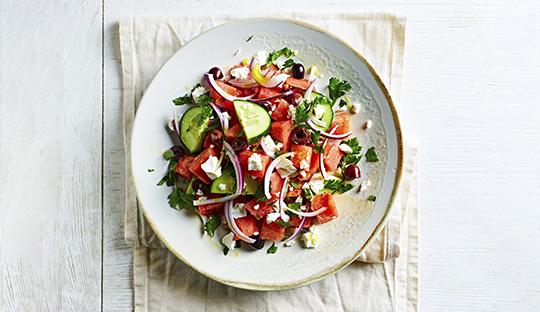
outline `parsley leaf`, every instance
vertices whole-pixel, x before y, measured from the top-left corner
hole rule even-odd
[[[277,220],[274,222],[283,228],[286,228],[290,226],[291,224],[291,222],[286,222],[281,220]]]
[[[311,140],[314,145],[314,152],[320,154],[324,154],[324,149],[323,145],[319,144],[318,139],[319,141],[320,135],[320,131],[311,131],[310,134]]]
[[[375,147],[372,147],[368,149],[365,155],[368,162],[375,162],[379,161],[379,159],[375,151]]]
[[[203,132],[207,132],[217,128],[221,125],[219,121],[217,119],[213,119],[215,120],[207,127],[203,130]]]
[[[325,189],[326,189],[330,190],[334,195],[337,191],[337,193],[342,194],[352,189],[354,186],[353,184],[347,183],[343,180],[339,179],[335,179],[333,180],[326,180],[325,183]]]
[[[291,185],[295,188],[299,188],[300,187],[300,183],[298,182],[291,182]]]
[[[305,197],[310,197],[314,195],[312,191],[311,190],[306,188],[307,189],[303,189],[304,193],[303,193]]]
[[[294,60],[292,59],[287,59],[284,63],[282,67],[282,69],[284,69],[294,66],[296,64]]]
[[[376,196],[372,195],[371,194],[368,198],[368,200],[373,201],[375,201],[376,200]]]
[[[293,204],[289,204],[288,207],[289,208],[293,210],[301,211],[299,209],[299,208],[301,205],[301,203],[291,203]]]
[[[285,55],[288,59],[292,54],[292,51],[287,47],[285,47],[281,49],[268,54],[269,55],[267,59],[267,66],[269,66],[273,64],[281,55]]]
[[[354,138],[346,141],[342,141],[341,144],[343,144],[347,145],[352,149],[352,153],[346,153],[343,157],[341,161],[341,164],[343,168],[347,166],[352,164],[356,165],[360,161],[362,157],[363,156],[358,153],[360,153],[362,148],[357,138]]]
[[[223,255],[225,256],[229,253],[229,249],[226,245],[223,249]]]
[[[245,134],[243,129],[242,129],[234,136],[236,137],[240,137],[244,135]]]
[[[221,218],[219,214],[213,214],[204,225],[206,232],[208,232],[209,235],[212,236],[214,235],[216,229],[220,226],[221,222]]]
[[[154,172],[155,170],[150,168],[149,167],[148,172]]]
[[[251,39],[255,36],[253,35],[252,35],[245,41],[248,42],[251,40],[253,40]]]
[[[340,109],[341,108],[347,106],[347,102],[344,100],[342,98],[338,105]]]
[[[204,94],[198,98],[198,100],[197,105],[202,106],[206,105],[213,102],[214,100],[211,96]]]
[[[168,196],[170,206],[174,208],[184,209],[195,210],[195,205],[194,207],[193,202],[196,198],[195,195],[191,194],[186,194],[179,189],[180,188],[175,188],[172,193]]]
[[[352,88],[349,82],[345,81],[341,81],[338,79],[334,77],[332,77],[329,82],[328,88],[329,90],[329,96],[332,101],[336,103],[337,99],[344,95],[352,89]]]
[[[209,118],[212,116],[214,111],[213,110],[210,106],[204,106],[202,112],[193,118],[192,123],[198,127],[202,126],[205,122],[208,122]]]
[[[255,192],[254,196],[257,200],[257,202],[259,202],[264,201],[262,202],[268,201],[268,199],[265,195],[264,190],[264,183],[260,183]]]
[[[173,99],[173,103],[178,106],[181,105],[194,105],[195,103],[191,95],[187,95],[186,93],[186,95]]]
[[[274,245],[276,244],[274,242],[272,245],[267,251],[268,254],[275,254],[277,251],[278,247]]]
[[[295,114],[295,124],[300,124],[306,122],[309,118],[309,114],[313,108],[315,103],[315,101],[311,102],[307,101],[303,101],[296,107]]]
[[[167,150],[167,151],[163,153],[163,157],[167,160],[170,160],[175,157],[175,155],[173,151],[171,150]]]

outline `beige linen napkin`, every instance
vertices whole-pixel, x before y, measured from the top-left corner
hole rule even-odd
[[[136,109],[146,87],[166,60],[185,43],[202,32],[224,23],[239,19],[253,16],[222,15],[209,17],[127,17],[120,21],[120,34],[124,89],[124,125],[127,179],[126,184],[125,238],[130,246],[164,247],[147,222],[138,204],[131,174],[130,151],[131,132]],[[401,97],[402,72],[405,34],[405,19],[394,15],[381,13],[361,14],[284,14],[280,16],[304,21],[325,29],[339,36],[364,56],[376,70],[389,90],[398,109]],[[359,257],[357,261],[377,263],[398,257],[400,252],[399,241],[403,206],[398,198],[394,204],[398,209],[393,209],[387,224],[372,245]]]

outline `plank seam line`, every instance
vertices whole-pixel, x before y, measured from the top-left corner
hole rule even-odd
[[[103,312],[104,310],[104,209],[104,168],[105,164],[104,159],[105,135],[105,96],[104,92],[105,84],[104,76],[105,58],[105,43],[104,6],[105,0],[101,0],[102,19],[101,23],[102,29],[102,89],[102,123],[101,166],[101,280],[100,309]]]

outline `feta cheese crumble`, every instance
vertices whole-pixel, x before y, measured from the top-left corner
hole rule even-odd
[[[222,191],[224,191],[226,188],[226,184],[222,183],[221,182],[218,186],[218,188]]]
[[[276,221],[280,216],[280,213],[278,212],[270,212],[268,215],[267,213],[266,222],[269,224]]]
[[[276,144],[273,140],[269,134],[261,139],[260,143],[263,148],[266,152],[268,152],[270,157],[275,157],[275,153],[279,151],[280,151],[281,147],[284,145],[280,143]]]
[[[239,203],[233,206],[232,215],[234,219],[241,218],[247,216],[247,213],[243,203]]]
[[[222,237],[222,244],[226,246],[229,250],[233,250],[235,247],[234,235],[235,234],[231,232]]]
[[[361,107],[362,106],[358,103],[353,103],[351,106],[351,111],[355,114],[359,112]]]
[[[304,159],[300,162],[300,169],[303,169],[301,170],[309,168],[309,164],[310,165],[307,161],[308,160]]]
[[[293,240],[290,241],[284,243],[285,248],[286,247],[290,247],[296,242]]]
[[[349,145],[345,144],[340,144],[339,147],[340,150],[345,153],[352,153],[353,151],[351,147]]]
[[[200,189],[198,189],[196,193],[196,195],[200,196],[204,195],[203,191]]]
[[[366,130],[370,128],[372,125],[372,120],[367,120],[367,121],[364,126],[364,127]]]
[[[210,156],[206,162],[201,165],[201,169],[205,172],[210,179],[214,180],[221,176],[222,174],[221,170],[221,166],[217,157],[213,156]]]
[[[318,232],[314,226],[312,226],[309,231],[303,234],[301,238],[306,248],[314,248],[317,246],[319,238]]]
[[[304,184],[304,188],[309,188],[316,194],[320,193],[324,188],[324,180],[321,174],[319,173],[315,173],[308,183]]]
[[[315,118],[320,119],[323,117],[325,110],[325,108],[321,105],[316,105],[313,110]]]
[[[262,162],[260,154],[255,153],[251,155],[248,160],[248,170],[251,171],[258,171],[263,169]]]
[[[200,96],[208,92],[204,87],[200,86],[196,88],[192,91],[192,96],[195,102],[198,103],[199,101]]]
[[[266,64],[269,54],[269,52],[265,51],[259,51],[254,58],[255,58],[255,62],[258,62],[261,66],[265,64]]]
[[[259,203],[258,205],[257,203],[253,208],[254,210],[258,210],[260,207]]]
[[[232,69],[230,72],[231,76],[232,76],[235,78],[242,79],[246,79],[248,76],[250,72],[249,68],[245,67],[239,67]]]
[[[289,105],[288,107],[287,114],[288,118],[293,120],[294,121],[295,119],[296,109],[293,105]]]
[[[362,182],[360,186],[360,191],[365,191],[371,184],[370,180],[365,180],[367,181]]]
[[[292,161],[286,158],[285,158],[279,162],[276,166],[276,169],[282,178],[284,178],[288,177],[297,171],[295,167],[293,165]]]

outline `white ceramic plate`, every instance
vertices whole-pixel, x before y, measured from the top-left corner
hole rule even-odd
[[[248,19],[220,26],[202,34],[185,45],[168,60],[148,87],[143,97],[135,120],[132,139],[132,152],[133,174],[139,200],[147,219],[156,233],[172,252],[192,268],[212,279],[236,287],[260,290],[286,289],[301,286],[318,280],[338,271],[353,261],[369,244],[383,227],[400,180],[402,168],[402,146],[399,122],[389,95],[376,73],[359,54],[338,38],[316,27],[295,21],[280,19]],[[375,145],[380,161],[368,163],[363,159],[360,163],[362,177],[356,184],[369,180],[371,184],[366,191],[360,192],[357,187],[346,195],[336,197],[340,217],[319,227],[320,234],[319,245],[316,249],[304,249],[299,241],[289,248],[278,242],[277,254],[266,254],[269,243],[262,251],[254,252],[247,247],[233,251],[227,256],[222,255],[222,246],[203,234],[201,221],[195,214],[170,208],[167,199],[171,188],[155,185],[167,171],[167,163],[161,154],[175,144],[165,128],[174,111],[181,115],[187,107],[175,107],[171,100],[187,93],[186,86],[191,87],[202,80],[202,75],[215,65],[225,69],[262,50],[277,50],[285,46],[299,51],[298,57],[308,67],[315,64],[326,77],[319,80],[317,89],[325,93],[328,79],[334,76],[351,82],[353,89],[349,95],[350,102],[362,103],[362,111],[352,116],[353,130],[365,149]],[[366,120],[372,120],[373,126],[367,130],[363,129]],[[367,197],[372,194],[377,196],[376,202],[368,201]],[[154,168],[155,172],[148,172],[148,168]],[[252,40],[245,42],[253,34]]]

